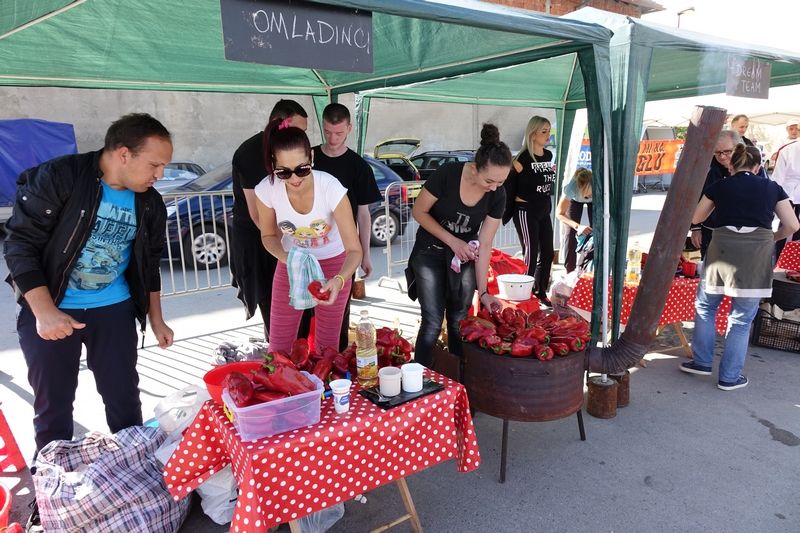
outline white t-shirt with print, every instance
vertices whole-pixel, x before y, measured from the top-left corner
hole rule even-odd
[[[319,260],[334,257],[344,252],[344,245],[333,215],[335,209],[347,192],[338,180],[330,174],[323,171],[313,170],[314,188],[314,197],[312,209],[308,214],[298,213],[292,206],[288,198],[285,181],[275,178],[272,184],[267,177],[257,185],[254,190],[259,200],[275,211],[278,228],[283,234],[281,242],[284,250],[288,252],[294,246],[300,246],[307,249]]]

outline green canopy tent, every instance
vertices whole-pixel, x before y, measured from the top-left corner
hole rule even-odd
[[[608,58],[610,31],[595,24],[573,21],[471,0],[455,5],[418,0],[331,0],[318,3],[372,11],[374,72],[356,73],[234,62],[225,60],[219,0],[204,0],[164,2],[157,0],[52,0],[33,7],[15,2],[0,9],[0,27],[7,31],[0,36],[0,85],[76,87],[87,88],[299,94],[312,95],[317,111],[340,94],[409,85],[423,81],[491,71],[522,64],[536,66],[533,73],[522,71],[514,83],[528,93],[519,103],[532,106],[549,100],[564,113],[576,107],[588,106],[594,154],[603,154],[603,139],[608,137],[611,97]],[[470,89],[473,96],[484,95],[492,86]],[[492,81],[495,90],[507,85],[508,80]],[[595,168],[603,168],[601,156],[595,156]]]
[[[800,54],[766,47],[756,47],[694,32],[671,28],[591,8],[584,8],[562,18],[601,24],[615,32],[609,47],[612,85],[612,112],[610,144],[616,151],[610,159],[611,175],[618,178],[609,183],[609,209],[610,223],[609,242],[597,242],[596,252],[602,255],[608,250],[612,272],[624,272],[625,266],[635,162],[643,127],[644,104],[648,100],[660,100],[726,92],[728,56],[758,59],[770,63],[772,71],[769,82],[772,87],[800,84]],[[613,338],[618,336],[624,276],[615,276],[613,282]],[[594,290],[596,301],[603,288],[596,279]],[[595,305],[594,322],[601,317],[602,309]],[[595,184],[595,194],[602,194]]]
[[[608,143],[610,171],[608,180],[596,179],[594,189],[595,204],[593,227],[604,236],[595,243],[596,257],[607,257],[611,264],[601,267],[602,272],[624,272],[629,224],[635,160],[641,136],[644,101],[725,92],[727,59],[729,54],[768,61],[772,64],[771,86],[800,84],[800,56],[789,52],[765,48],[754,49],[746,45],[695,33],[668,28],[593,8],[585,8],[561,18],[589,22],[605,26],[614,32],[610,45],[610,60],[612,87],[612,132]],[[446,102],[540,107],[556,109],[560,139],[569,138],[574,110],[591,104],[589,95],[584,93],[583,76],[577,74],[573,54],[485,72],[364,92],[361,96],[368,110],[368,100],[375,97]],[[618,335],[622,293],[623,276],[616,276],[612,293],[614,314],[612,322],[613,337]],[[602,155],[597,144],[592,142],[593,168],[603,168]],[[595,302],[603,301],[604,276],[598,276],[595,285]],[[598,329],[604,306],[596,305],[594,311],[594,330]],[[566,143],[559,141],[560,161],[565,161]]]

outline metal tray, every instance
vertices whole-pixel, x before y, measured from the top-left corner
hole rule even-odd
[[[401,390],[400,394],[384,399],[380,395],[377,387],[366,389],[361,389],[358,393],[382,409],[389,409],[414,400],[418,398],[444,390],[444,385],[435,381],[427,379],[423,381],[423,386],[421,390],[417,392],[406,392]]]

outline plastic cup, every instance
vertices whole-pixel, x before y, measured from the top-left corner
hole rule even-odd
[[[341,414],[346,412],[349,410],[350,402],[350,391],[352,384],[351,380],[345,379],[339,379],[330,382],[330,387],[333,394],[333,400],[336,413]]]
[[[394,367],[385,367],[380,369],[378,373],[380,394],[387,397],[391,397],[400,394],[401,386],[402,372],[400,368]]]
[[[682,263],[682,271],[685,277],[694,277],[697,272],[697,264],[695,263],[686,261]]]
[[[423,372],[425,368],[424,366],[418,363],[407,363],[401,366],[402,378],[402,390],[411,393],[421,391],[423,386]]]

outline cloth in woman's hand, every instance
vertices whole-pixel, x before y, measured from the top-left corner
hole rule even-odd
[[[461,272],[461,267],[462,261],[455,255],[451,261],[451,268],[454,272],[459,273]],[[479,247],[479,240],[472,240],[468,242],[468,244],[471,250],[475,255],[476,259],[477,259]]]

